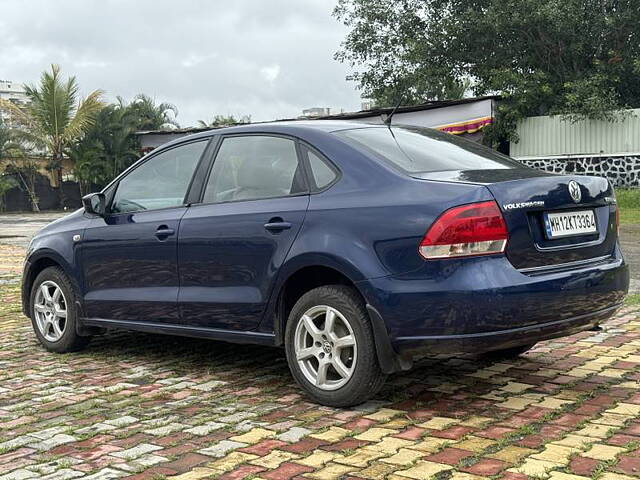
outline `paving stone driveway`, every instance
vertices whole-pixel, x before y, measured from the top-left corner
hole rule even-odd
[[[420,362],[412,371],[393,377],[374,401],[353,409],[323,408],[306,400],[294,385],[281,350],[133,333],[110,334],[96,339],[83,353],[64,355],[48,354],[36,344],[28,321],[20,313],[18,280],[23,249],[0,245],[0,480],[40,478],[52,479],[173,478],[182,480],[203,478],[242,479],[334,478],[471,480],[483,478],[575,480],[589,478],[605,480],[640,478],[640,310],[625,309],[599,333],[589,332],[538,345],[534,351],[516,360],[494,363],[473,359]]]

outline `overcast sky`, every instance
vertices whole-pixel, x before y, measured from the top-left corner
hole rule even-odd
[[[102,87],[110,100],[119,95],[129,99],[139,91],[176,105],[180,111],[177,119],[182,126],[194,125],[199,118],[208,120],[216,114],[251,115],[254,121],[298,116],[303,108],[322,106],[358,111],[361,99],[353,83],[345,80],[349,68],[334,60],[333,56],[346,32],[345,27],[331,16],[335,0],[243,0],[223,1],[201,0],[0,0],[0,78],[26,84],[36,82],[41,72],[52,63],[60,64],[64,74],[75,74],[84,93]]]

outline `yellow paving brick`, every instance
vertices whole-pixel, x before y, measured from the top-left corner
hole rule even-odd
[[[600,425],[591,423],[587,423],[583,428],[573,433],[577,435],[592,437],[602,438],[606,437],[609,431],[612,427],[605,425]]]
[[[411,445],[411,449],[432,453],[438,450],[452,441],[435,437],[427,437],[420,442],[412,446]]]
[[[422,452],[406,448],[404,448],[399,450],[396,454],[386,458],[382,458],[380,461],[393,464],[400,465],[408,465],[421,458],[425,456],[427,452]]]
[[[359,440],[370,441],[379,441],[384,437],[393,434],[398,433],[398,431],[389,429],[373,427],[355,436],[354,438]]]
[[[491,454],[485,455],[486,457],[495,459],[503,461],[508,463],[515,464],[520,462],[523,458],[529,456],[536,451],[526,448],[520,447],[514,445],[510,445],[496,452]]]
[[[371,449],[385,453],[390,454],[396,453],[400,448],[409,447],[414,445],[417,443],[412,441],[393,437],[385,437],[380,442],[373,444],[368,445],[363,448]]]
[[[500,389],[504,391],[511,393],[520,393],[525,391],[526,390],[534,387],[534,385],[527,384],[523,383],[513,382],[509,382],[509,383]]]
[[[544,451],[531,455],[531,458],[558,464],[567,464],[571,455],[580,451],[577,447],[570,447],[552,444],[545,445]]]
[[[377,421],[387,421],[394,417],[404,413],[403,411],[385,408],[382,408],[371,414],[363,416],[365,418]]]
[[[550,480],[590,480],[590,477],[581,476],[577,475],[569,474],[561,472],[554,471],[552,472],[551,473]]]
[[[253,428],[253,429],[241,435],[235,436],[230,438],[229,440],[251,444],[257,443],[266,438],[272,437],[276,434],[274,431],[261,428]]]
[[[317,439],[326,441],[331,442],[336,442],[340,440],[351,433],[350,431],[339,427],[330,427],[326,432],[310,434],[309,436]]]
[[[619,454],[625,452],[624,448],[601,444],[594,444],[590,449],[582,454],[582,455],[587,457],[605,461],[606,460],[612,460]]]
[[[493,422],[494,420],[493,418],[481,416],[473,416],[459,423],[463,426],[474,427],[482,427],[489,423]]]
[[[305,477],[311,478],[319,480],[337,480],[341,478],[346,474],[352,472],[359,470],[352,466],[345,465],[334,463],[329,463],[322,469],[315,472],[304,474]]]
[[[455,444],[455,448],[457,448],[471,451],[475,453],[478,453],[491,446],[495,444],[496,441],[480,437],[473,436],[469,436],[463,441]]]
[[[452,425],[459,423],[459,420],[454,418],[442,417],[434,417],[429,420],[425,422],[418,424],[418,426],[423,428],[439,430],[443,430]]]
[[[633,477],[616,473],[607,472],[597,479],[600,480],[638,480],[637,477]]]
[[[566,372],[566,375],[579,378],[584,378],[594,374],[596,370],[577,367]]]
[[[214,475],[219,474],[219,471],[209,468],[196,467],[192,470],[188,472],[179,475],[168,477],[168,479],[175,480],[197,480],[208,477]]]
[[[357,472],[357,476],[361,478],[369,479],[374,480],[380,480],[385,479],[387,475],[395,471],[398,467],[392,464],[376,462],[372,462],[368,467],[364,469]]]
[[[406,470],[398,471],[395,473],[401,476],[419,480],[425,480],[429,479],[440,472],[453,469],[451,466],[427,461],[420,461],[414,466]]]
[[[464,472],[454,472],[449,478],[448,480],[483,480],[487,477],[483,477],[466,473]]]
[[[413,425],[413,422],[409,419],[405,417],[396,417],[387,422],[379,424],[380,428],[385,428],[399,430],[407,427],[408,426]]]
[[[564,405],[574,403],[569,400],[560,399],[552,397],[547,397],[545,400],[534,405],[537,407],[553,409],[558,409],[563,407]]]
[[[592,423],[604,425],[615,426],[623,426],[627,420],[629,420],[630,416],[604,412],[599,418],[597,418],[592,420]]]
[[[528,398],[520,397],[511,397],[504,402],[496,404],[497,406],[510,409],[517,410],[522,410],[526,408],[531,404],[535,402],[536,400]]]
[[[317,468],[331,461],[335,458],[339,456],[339,454],[322,450],[317,449],[310,455],[304,458],[295,460],[295,462],[306,466]]]
[[[622,369],[609,368],[602,370],[599,374],[599,375],[612,378],[621,378],[624,374],[628,372],[628,370],[626,369]]]
[[[382,452],[377,452],[370,449],[360,448],[350,455],[339,458],[333,459],[334,462],[363,468],[367,466],[371,461],[375,460],[386,455]]]
[[[575,447],[581,447],[587,444],[593,443],[598,441],[601,439],[594,437],[592,437],[570,434],[563,438],[552,443],[564,446]]]
[[[556,463],[536,459],[528,458],[523,464],[517,467],[506,470],[509,472],[521,473],[529,476],[536,477],[543,477],[547,476],[549,471],[554,468],[560,466]]]
[[[208,463],[207,466],[208,468],[212,468],[220,472],[226,472],[231,470],[237,466],[250,460],[258,458],[258,456],[256,455],[239,452],[231,452],[224,457],[215,461]]]
[[[299,455],[279,450],[274,450],[267,455],[263,457],[258,458],[249,462],[250,463],[256,465],[265,467],[269,469],[274,469],[276,468],[286,461],[290,461],[299,458]]]
[[[611,413],[630,416],[636,416],[640,415],[640,405],[624,403],[618,403],[616,407],[607,411],[607,413]]]

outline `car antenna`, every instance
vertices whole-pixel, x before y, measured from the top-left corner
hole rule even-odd
[[[385,118],[384,122],[390,129],[391,125],[392,119],[394,115],[400,106],[403,100],[405,95],[401,94],[398,102],[389,115]]]

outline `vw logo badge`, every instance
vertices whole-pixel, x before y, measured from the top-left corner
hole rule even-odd
[[[573,180],[568,183],[568,187],[569,193],[571,197],[575,203],[579,203],[581,200],[581,190],[579,185],[575,180],[574,182]]]

